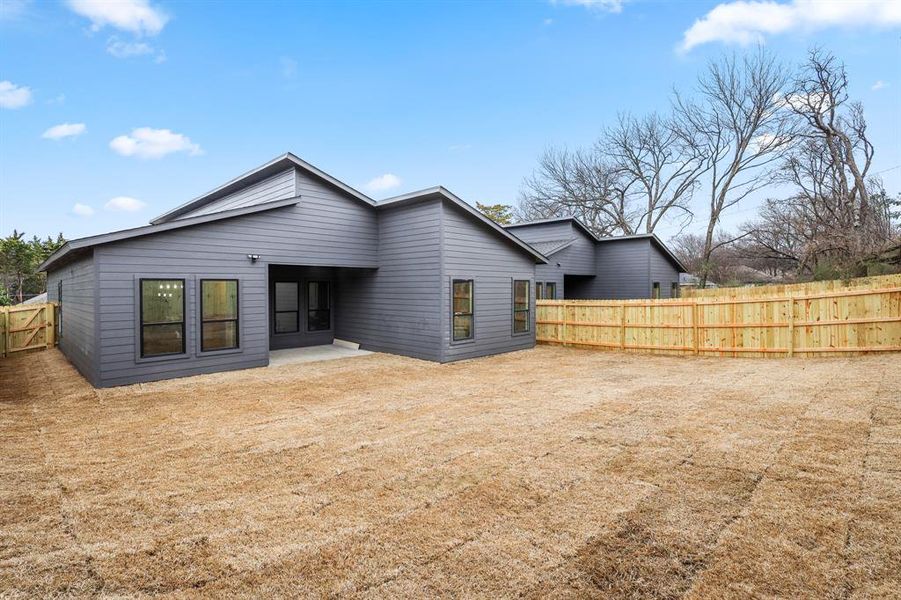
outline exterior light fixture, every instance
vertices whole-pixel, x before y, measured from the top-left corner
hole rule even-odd
[[[247,254],[247,258],[250,259],[251,263],[256,263],[258,259],[262,258],[261,257],[260,255],[256,254]]]

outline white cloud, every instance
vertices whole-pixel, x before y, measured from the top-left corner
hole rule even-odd
[[[93,208],[87,205],[79,203],[75,203],[71,211],[76,215],[84,217],[88,217],[92,216],[95,212]]]
[[[901,2],[880,0],[861,0],[854,2],[835,0],[795,0],[785,3],[770,0],[760,1],[737,0],[720,4],[716,6],[684,32],[680,50],[685,52],[705,43],[718,42],[744,45],[762,42],[766,36],[794,32],[810,32],[835,27],[851,28],[886,27],[901,24]]]
[[[871,87],[872,92],[873,91],[878,91],[885,88],[889,86],[890,85],[886,82],[882,80],[877,80]]]
[[[86,131],[86,125],[83,123],[64,123],[52,127],[48,129],[42,134],[42,138],[56,140],[68,137],[75,137],[80,135]]]
[[[623,5],[627,0],[551,0],[551,4],[559,4],[567,6],[581,6],[591,10],[597,10],[612,13],[621,13]]]
[[[364,187],[367,190],[371,192],[377,192],[386,191],[401,186],[402,180],[397,176],[391,173],[387,173],[371,179]]]
[[[154,52],[153,47],[144,42],[126,42],[121,40],[114,36],[109,39],[106,47],[106,51],[113,56],[119,58],[126,58],[150,54]]]
[[[4,80],[0,82],[0,108],[13,109],[21,108],[31,103],[32,99],[32,94],[30,88],[24,86],[20,86]]]
[[[109,26],[138,35],[157,35],[169,20],[169,16],[157,6],[153,6],[146,0],[67,0],[68,7],[76,13],[89,19],[92,24],[92,30],[98,31],[104,27]]]
[[[194,143],[186,136],[167,129],[155,129],[147,127],[133,129],[130,135],[122,135],[115,138],[109,144],[112,149],[121,155],[149,159],[157,159],[174,152],[186,152],[190,155],[198,155],[203,153],[201,147]]]
[[[45,104],[54,105],[60,105],[64,104],[66,99],[65,94],[60,93],[55,97],[47,100]]]
[[[145,203],[135,198],[124,196],[119,196],[111,199],[103,206],[108,210],[120,212],[135,212],[143,209],[146,205]]]

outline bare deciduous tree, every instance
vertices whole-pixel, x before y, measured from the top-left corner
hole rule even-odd
[[[703,171],[703,162],[693,146],[685,144],[670,120],[654,113],[641,118],[621,115],[616,125],[606,130],[602,138],[596,145],[596,151],[608,160],[622,182],[622,187],[637,204],[637,222],[632,225],[633,230],[652,233],[664,217],[682,218],[685,225],[690,221],[692,214],[690,203],[692,196],[698,185],[698,178]]]
[[[517,214],[519,220],[531,220],[565,216],[576,216],[597,235],[633,234],[634,215],[630,213],[620,176],[595,152],[581,150],[573,151],[549,148],[540,156],[537,170],[523,182]]]
[[[695,99],[689,99],[677,93],[674,100],[676,127],[683,144],[701,157],[709,196],[709,216],[704,241],[703,261],[708,264],[715,249],[736,239],[717,239],[716,231],[724,212],[770,182],[772,169],[790,146],[793,139],[795,119],[790,111],[785,110],[782,96],[790,81],[786,69],[762,49],[756,51],[741,58],[733,56],[709,64],[707,70],[698,79]],[[702,264],[700,273],[701,285],[705,285],[709,272],[708,267]]]

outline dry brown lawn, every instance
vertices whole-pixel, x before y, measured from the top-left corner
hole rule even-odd
[[[657,357],[543,347],[529,351],[445,366],[385,355],[247,371],[105,390],[91,389],[56,350],[0,361],[0,596],[106,595],[237,596],[456,597],[763,598],[898,598],[901,593],[901,354],[856,358],[775,360]]]

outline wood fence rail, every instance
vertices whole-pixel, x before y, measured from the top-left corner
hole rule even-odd
[[[850,355],[873,352],[901,351],[901,285],[892,287],[867,289],[856,288],[799,295],[778,295],[769,297],[710,299],[705,297],[664,300],[540,300],[537,304],[537,341],[545,343],[659,353],[728,356],[813,356],[831,353]]]
[[[40,349],[52,348],[56,342],[56,303],[45,303],[0,307],[0,358],[18,352]]]

